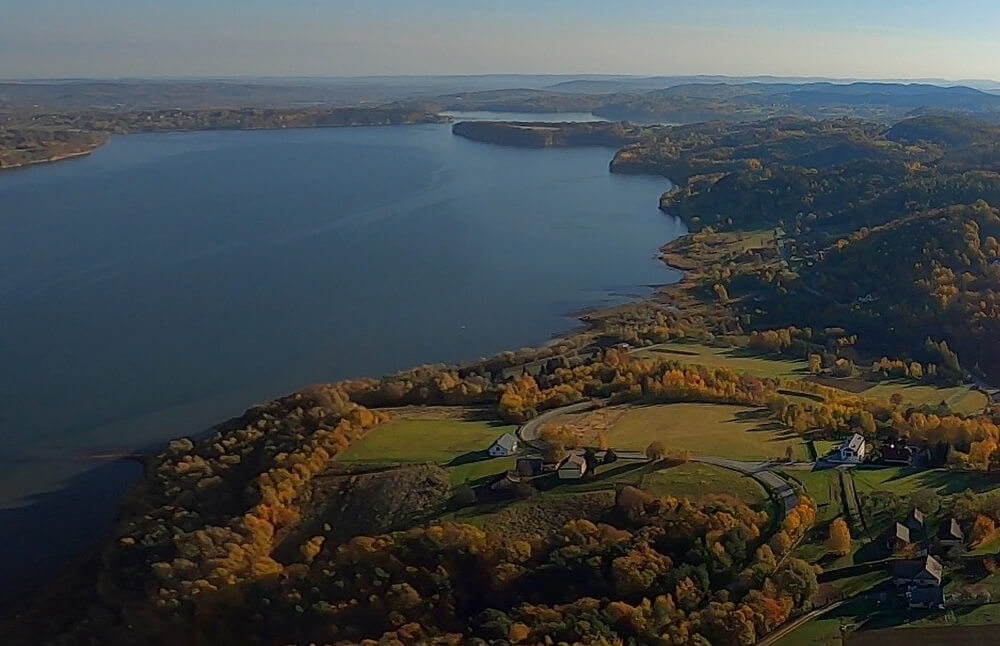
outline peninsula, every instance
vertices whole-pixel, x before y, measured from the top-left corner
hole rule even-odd
[[[23,111],[6,115],[0,114],[0,170],[58,161],[86,155],[105,143],[112,134],[209,130],[248,130],[399,125],[448,122],[447,117],[419,110],[395,107],[353,107],[347,108],[257,109],[212,109],[117,111],[102,110],[65,113],[29,112]]]

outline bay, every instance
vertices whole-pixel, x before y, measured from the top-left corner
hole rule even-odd
[[[609,174],[609,149],[526,150],[492,146],[452,136],[448,124],[414,126],[282,131],[177,133],[118,137],[86,159],[0,174],[0,433],[0,510],[36,505],[85,478],[94,455],[133,451],[174,437],[195,434],[259,402],[313,383],[365,375],[375,376],[424,363],[457,362],[540,343],[576,325],[570,312],[636,299],[679,277],[654,257],[660,245],[686,232],[679,221],[658,211],[657,197],[670,186],[666,179]],[[71,498],[72,508],[116,495],[116,486]],[[0,529],[14,531],[28,517],[18,511]],[[539,120],[560,120],[558,115],[530,115]]]

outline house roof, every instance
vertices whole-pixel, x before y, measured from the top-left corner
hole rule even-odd
[[[939,538],[946,540],[964,540],[964,534],[958,522],[954,517],[950,521],[942,522],[938,534]]]
[[[498,438],[493,444],[502,448],[508,451],[512,451],[516,449],[518,440],[515,436],[509,433],[507,433]]]
[[[902,523],[896,522],[890,532],[891,537],[904,542],[908,543],[912,542],[911,529]]]
[[[925,558],[921,559],[898,561],[891,565],[892,574],[894,578],[901,579],[928,578],[935,580],[939,585],[943,574],[943,567],[940,562],[930,555]]]
[[[925,516],[923,512],[917,508],[913,508],[908,516],[908,520],[913,521],[921,526],[924,522]]]
[[[864,437],[862,435],[855,433],[847,440],[845,442],[842,448],[847,449],[851,449],[856,452],[864,445],[865,441]]]

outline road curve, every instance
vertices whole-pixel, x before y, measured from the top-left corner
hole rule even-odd
[[[570,405],[550,410],[545,412],[524,424],[518,429],[517,433],[521,441],[535,448],[539,448],[537,445],[537,431],[541,426],[557,416],[564,414],[586,411],[599,406],[602,402],[597,401],[587,400]]]

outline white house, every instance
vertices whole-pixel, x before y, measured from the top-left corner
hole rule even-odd
[[[514,435],[507,433],[500,437],[489,447],[488,452],[491,457],[507,457],[515,454],[518,447],[518,440]]]
[[[558,479],[580,479],[585,475],[587,468],[586,460],[582,456],[576,455],[569,455],[560,466],[558,470]]]
[[[863,436],[856,433],[845,441],[839,451],[839,458],[841,462],[854,463],[859,463],[863,461],[867,453],[867,445]]]

